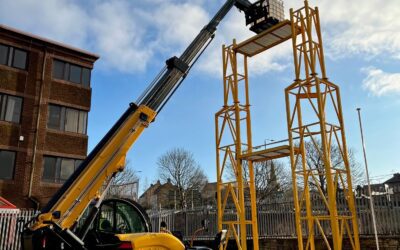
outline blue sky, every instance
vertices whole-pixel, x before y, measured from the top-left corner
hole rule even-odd
[[[181,52],[222,4],[223,0],[158,0],[132,1],[92,0],[86,1],[68,0],[16,0],[12,1],[0,0],[0,22],[7,25],[97,53],[101,58],[96,64],[92,76],[93,97],[88,130],[90,150],[97,143],[122,113],[130,102],[134,102],[162,67],[166,59]],[[399,117],[400,99],[400,28],[398,0],[377,1],[314,0],[309,3],[320,7],[328,77],[341,87],[343,107],[348,145],[355,150],[358,162],[362,163],[362,151],[356,109],[361,107],[370,171],[375,181],[387,178],[393,172],[400,172],[400,160],[396,153],[400,146]],[[157,158],[172,147],[182,147],[191,151],[211,181],[215,181],[214,113],[222,106],[221,44],[230,44],[234,37],[240,41],[253,35],[244,27],[244,15],[233,9],[222,23],[212,44],[196,65],[181,87],[147,130],[142,135],[129,153],[132,168],[138,171],[143,183],[157,181]],[[283,89],[294,79],[291,43],[286,43],[251,61],[250,74],[250,89],[252,108],[254,144],[263,144],[265,139],[279,140],[287,137]],[[303,1],[289,0],[285,2],[287,18],[289,7],[299,8]]]

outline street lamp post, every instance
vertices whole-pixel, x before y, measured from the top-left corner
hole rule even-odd
[[[266,150],[267,144],[268,146],[267,142],[271,143],[271,144],[276,141],[273,139],[264,139],[264,146]]]
[[[360,108],[357,108],[360,129],[362,142],[363,152],[365,166],[366,174],[368,189],[370,205],[371,209],[371,213],[373,222],[375,238],[377,250],[379,250],[379,243],[377,231],[375,214],[373,198],[371,190],[369,174],[367,161],[365,145],[364,139],[363,132],[361,117]]]

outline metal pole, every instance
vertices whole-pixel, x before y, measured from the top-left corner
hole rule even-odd
[[[137,183],[136,191],[135,200],[136,201],[138,201],[139,195],[139,183],[140,179],[138,178],[136,183]]]
[[[361,117],[360,108],[357,108],[360,129],[362,142],[363,149],[363,153],[365,165],[366,175],[367,179],[368,189],[370,200],[371,213],[373,222],[375,239],[376,243],[377,250],[379,250],[379,243],[377,231],[375,214],[373,198],[371,190],[370,181],[369,175],[368,168],[366,153],[365,145],[364,140],[362,124]]]

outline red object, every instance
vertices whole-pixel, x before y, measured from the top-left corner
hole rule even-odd
[[[119,249],[130,249],[132,250],[133,248],[132,244],[130,243],[132,242],[122,242],[118,248]]]
[[[42,248],[44,249],[46,247],[46,243],[47,239],[46,237],[43,237],[42,242]]]
[[[13,204],[4,198],[0,196],[0,209],[17,209],[17,207]]]

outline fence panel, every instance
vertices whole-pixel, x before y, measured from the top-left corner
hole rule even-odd
[[[172,231],[181,231],[185,240],[189,240],[196,230],[201,228],[201,222],[204,218],[209,221],[208,227],[209,231],[200,233],[197,239],[202,240],[209,240],[213,239],[217,233],[217,211],[214,209],[208,209],[202,208],[193,210],[181,211],[170,210],[156,211],[149,211],[148,213],[152,226],[152,231],[157,232],[160,230],[160,224],[163,220],[167,225],[167,228]],[[296,238],[295,223],[295,217],[293,201],[287,199],[270,201],[257,206],[258,230],[260,238]],[[22,231],[24,226],[37,212],[32,210],[23,210],[14,209],[10,210],[0,210],[0,249],[9,250],[19,250],[21,246],[20,232]],[[374,198],[374,202],[377,221],[378,234],[388,236],[400,237],[400,195],[387,196]],[[365,198],[356,198],[357,217],[359,226],[359,231],[361,236],[372,236],[374,232],[371,215],[371,210],[369,200]],[[236,214],[233,210],[225,213],[225,218],[231,220],[237,220]],[[325,209],[320,201],[315,201],[315,212],[321,212]],[[338,209],[340,213],[348,213],[345,206],[342,206],[343,201],[338,200]],[[321,226],[327,231],[329,231],[329,223],[321,223]],[[248,238],[252,235],[250,224],[248,227]],[[249,217],[250,213],[245,215]],[[305,226],[304,222],[301,226]],[[306,233],[306,229],[302,232]]]
[[[32,210],[7,209],[6,209],[0,209],[0,249],[9,250],[17,250],[21,249],[21,233],[23,229],[25,224],[36,214],[36,211]]]
[[[295,217],[293,201],[292,200],[276,200],[258,205],[258,230],[260,238],[296,238],[295,223]],[[384,197],[377,197],[374,201],[376,211],[378,234],[388,236],[400,236],[400,196],[392,196],[388,197]],[[207,219],[209,222],[209,231],[202,234],[198,239],[212,239],[215,235],[217,231],[217,216],[215,210],[204,211],[200,209],[198,210],[190,210],[178,212],[169,211],[170,216],[174,218],[180,214],[185,216],[185,220],[180,221],[185,225],[170,224],[166,223],[169,227],[182,232],[186,239],[189,239],[196,229],[201,228],[201,219]],[[369,200],[365,198],[356,199],[357,215],[359,227],[360,236],[371,236],[374,234]],[[313,200],[313,204],[314,212],[321,213],[327,213],[324,203],[318,200]],[[349,213],[345,200],[338,199],[338,212],[345,215]],[[325,221],[321,221],[321,226],[328,235],[330,234],[330,224]],[[225,214],[225,219],[236,220],[236,213],[227,211]],[[152,217],[152,222],[157,222],[158,224],[162,221],[157,218],[157,213],[153,213]],[[251,226],[247,226],[247,235],[251,238]],[[303,233],[307,232],[304,221],[303,224]],[[316,227],[315,235],[321,235]],[[153,223],[153,228],[158,228]],[[247,218],[251,214],[246,214]]]

